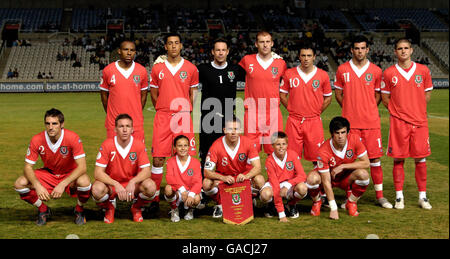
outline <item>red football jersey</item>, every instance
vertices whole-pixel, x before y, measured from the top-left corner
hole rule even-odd
[[[334,86],[343,91],[342,116],[349,120],[351,128],[364,129],[380,128],[380,118],[378,110],[378,106],[375,99],[375,92],[380,90],[382,78],[382,69],[370,62],[360,69],[353,64],[352,60],[349,61],[340,65],[337,70]]]
[[[425,97],[425,92],[433,90],[432,78],[429,69],[424,65],[413,62],[411,69],[407,72],[401,68],[398,64],[392,66],[385,70],[383,74],[383,78],[382,93],[390,94],[390,99],[388,108],[390,115],[417,126],[427,126],[427,105]]]
[[[190,194],[192,196],[200,193],[202,186],[202,182],[201,165],[199,161],[195,158],[190,155],[184,166],[182,166],[179,160],[177,155],[176,155],[167,160],[167,167],[166,180],[167,184],[171,185],[173,189],[181,192],[188,191]]]
[[[365,147],[357,135],[348,134],[347,141],[345,146],[342,151],[338,151],[332,144],[332,139],[326,140],[319,149],[319,155],[317,163],[317,170],[321,173],[332,172],[333,168],[343,164],[353,163],[356,159],[360,158],[366,154],[367,152]]]
[[[260,159],[255,146],[248,138],[244,136],[240,136],[239,141],[237,145],[233,151],[228,146],[225,141],[225,136],[222,136],[215,141],[210,148],[206,159],[205,168],[212,171],[215,166],[216,170],[215,171],[224,175],[229,175],[236,176],[240,174],[246,174],[251,168],[249,167],[252,160]]]
[[[332,96],[332,91],[328,74],[324,70],[314,67],[314,70],[310,74],[306,74],[298,67],[289,69],[285,72],[280,89],[281,92],[289,94],[288,105],[287,109],[290,116],[301,117],[315,117],[321,115],[324,96]]]
[[[285,61],[281,59],[275,59],[273,58],[267,62],[262,61],[257,54],[247,55],[238,63],[246,72],[245,85],[245,99],[253,98],[257,108],[258,106],[258,99],[262,98],[266,100],[266,109],[269,110],[270,106],[270,98],[274,98],[277,102],[276,108],[278,109],[279,105],[279,93],[280,81],[287,67]]]
[[[267,157],[265,166],[267,171],[268,179],[272,187],[274,196],[274,200],[275,206],[278,212],[284,211],[283,203],[282,199],[280,195],[280,183],[287,181],[294,188],[298,183],[306,181],[306,175],[302,166],[299,155],[294,151],[288,149],[283,160],[281,160],[273,153]]]
[[[157,88],[159,89],[159,94],[157,100],[155,109],[168,112],[188,111],[192,111],[192,104],[190,101],[189,88],[198,87],[199,81],[199,74],[195,65],[185,59],[181,59],[177,66],[173,67],[169,62],[159,63],[154,65],[151,72],[151,78],[150,87]]]
[[[75,160],[86,156],[85,154],[81,140],[77,134],[67,129],[62,129],[60,138],[58,140],[55,144],[52,143],[46,131],[41,132],[33,137],[29,145],[26,156],[25,161],[30,164],[35,164],[40,156],[43,162],[45,168],[47,168],[54,174],[67,174],[72,172],[77,166]]]
[[[126,148],[122,148],[117,142],[117,136],[104,141],[101,146],[96,161],[96,166],[98,166],[106,168],[106,173],[113,179],[121,183],[127,182],[137,175],[142,168],[149,167],[150,163],[148,157],[145,146],[141,141],[134,141],[133,136]]]
[[[105,123],[105,127],[108,129],[113,129],[115,125],[115,119],[119,114],[126,113],[132,117],[133,121],[133,126],[137,128],[143,127],[143,116],[141,98],[141,90],[148,90],[148,76],[145,67],[135,62],[133,62],[131,67],[127,70],[122,69],[118,64],[118,60],[110,64],[103,69],[101,81],[99,88],[104,91],[108,91],[109,93],[107,108],[107,113]]]

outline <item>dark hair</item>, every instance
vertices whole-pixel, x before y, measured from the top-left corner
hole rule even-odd
[[[164,44],[166,44],[169,37],[178,37],[180,41],[181,44],[182,40],[181,35],[175,32],[170,32],[168,33],[164,36]]]
[[[187,136],[183,135],[179,135],[176,137],[175,138],[173,142],[173,146],[175,147],[178,140],[182,139],[186,139],[188,142],[189,144],[189,138]]]
[[[309,49],[311,49],[312,50],[314,55],[316,55],[316,49],[312,41],[306,40],[308,41],[303,42],[300,46],[298,52],[299,50],[299,56],[302,49],[306,49],[304,50]]]
[[[211,49],[214,49],[215,48],[215,44],[221,42],[221,43],[225,43],[227,45],[227,49],[229,48],[229,44],[228,44],[227,40],[226,40],[223,38],[218,38],[214,40],[212,44]]]
[[[225,115],[225,123],[224,125],[225,127],[226,123],[231,122],[236,122],[240,124],[241,125],[242,125],[240,120],[233,114],[233,116],[232,117],[228,117],[228,119]]]
[[[286,139],[287,142],[288,139],[287,134],[285,132],[279,131],[278,132],[274,132],[271,137],[271,143],[275,143],[276,140],[280,138],[281,139]]]
[[[370,46],[369,45],[369,41],[366,36],[360,35],[356,35],[354,38],[353,36],[351,48],[353,49],[355,44],[358,43],[364,42],[366,43],[366,47]]]
[[[119,114],[115,119],[115,126],[117,126],[117,122],[122,119],[127,119],[131,120],[132,124],[133,122],[133,120],[131,116],[127,114]]]
[[[329,128],[330,133],[332,134],[337,131],[341,129],[346,128],[347,130],[347,134],[350,130],[350,125],[349,121],[345,118],[340,116],[336,116],[338,117],[335,117],[330,121]]]
[[[135,42],[129,39],[124,39],[120,42],[119,47],[119,49],[121,49],[124,42],[128,42],[132,43],[136,48]]]
[[[409,43],[410,46],[412,46],[412,41],[411,43],[410,39],[406,38],[402,37],[404,38],[397,39],[394,44],[394,49],[396,49],[398,44],[402,42],[406,42]]]
[[[47,111],[46,112],[44,118],[44,123],[47,117],[57,117],[60,123],[63,123],[64,121],[64,117],[63,113],[60,110],[53,108]]]

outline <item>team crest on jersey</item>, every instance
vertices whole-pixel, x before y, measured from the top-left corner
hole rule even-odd
[[[292,161],[288,161],[287,163],[286,161],[286,168],[288,171],[292,171],[294,169],[294,165]]]
[[[187,72],[185,71],[181,71],[179,75],[181,80],[184,82],[184,81],[187,77]]]
[[[418,85],[418,87],[420,87],[419,83],[420,85],[423,81],[422,75],[416,75],[415,77],[415,81]]]
[[[239,193],[235,193],[237,194],[232,194],[232,201],[233,205],[237,205],[241,203],[241,198]]]
[[[133,79],[135,83],[136,84],[140,83],[140,75],[135,75],[134,74]]]
[[[272,67],[272,72],[273,78],[277,77],[275,76],[278,75],[278,67]]]
[[[131,152],[129,155],[129,157],[130,161],[134,162],[135,160],[136,162],[137,156],[136,152]]]
[[[246,159],[246,155],[244,153],[240,153],[238,157],[240,159],[238,160],[242,162]]]
[[[228,76],[229,80],[230,78],[230,82],[233,82],[234,78],[235,80],[235,75],[233,71],[229,71],[227,72]]]
[[[320,81],[318,80],[313,80],[312,85],[314,89],[317,89],[320,85]]]
[[[60,152],[62,155],[66,155],[68,152],[68,150],[67,146],[61,146],[60,148]]]
[[[353,157],[353,150],[351,149],[346,152],[346,156],[349,160],[350,159]]]
[[[373,75],[371,73],[367,73],[365,77],[366,82],[371,82],[373,78]]]
[[[193,176],[194,172],[193,169],[188,169],[187,174],[189,176]]]

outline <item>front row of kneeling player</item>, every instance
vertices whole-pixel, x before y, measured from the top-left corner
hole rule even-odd
[[[179,207],[182,203],[186,211],[184,220],[193,220],[194,210],[201,202],[201,189],[217,203],[213,215],[217,218],[222,216],[218,186],[221,181],[230,184],[251,180],[254,199],[259,193],[261,201],[267,204],[265,215],[272,218],[277,211],[280,221],[286,222],[288,217],[295,218],[299,215],[295,204],[309,193],[313,201],[311,213],[314,217],[319,215],[322,202],[320,190],[324,190],[328,198],[330,207],[330,218],[338,219],[337,205],[334,199],[332,187],[339,187],[347,191],[347,200],[345,206],[351,216],[358,216],[356,203],[369,185],[369,175],[366,169],[370,165],[364,146],[356,136],[348,135],[350,125],[344,117],[336,117],[330,123],[331,138],[325,142],[320,149],[317,167],[306,176],[297,153],[288,149],[287,135],[280,131],[272,135],[274,152],[266,159],[267,183],[261,173],[260,159],[254,144],[246,137],[240,135],[241,122],[235,117],[225,122],[224,135],[215,141],[209,151],[202,178],[200,161],[189,155],[189,140],[183,135],[176,137],[173,144],[176,155],[167,161],[166,185],[164,195],[171,208],[171,219],[174,223],[180,220]],[[15,181],[15,188],[21,199],[39,208],[37,225],[44,225],[51,214],[50,208],[43,201],[60,198],[64,190],[73,197],[78,198],[75,210],[75,223],[81,225],[86,223],[83,207],[91,195],[98,206],[105,210],[104,223],[114,223],[115,203],[117,198],[122,201],[133,202],[131,209],[134,222],[143,222],[142,208],[157,196],[156,184],[151,180],[150,164],[145,146],[142,142],[133,140],[133,123],[131,117],[125,114],[118,115],[115,121],[116,136],[103,141],[97,156],[95,171],[95,182],[91,185],[86,172],[85,155],[81,140],[77,134],[64,128],[64,116],[59,110],[51,109],[44,116],[45,130],[32,138],[25,161],[24,174]],[[37,162],[39,155],[44,163],[44,168],[35,170],[31,167]],[[288,200],[288,211],[284,209],[283,198]]]

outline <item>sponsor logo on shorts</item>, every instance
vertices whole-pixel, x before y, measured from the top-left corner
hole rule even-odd
[[[240,153],[238,157],[240,159],[238,160],[242,162],[245,161],[246,157],[246,154],[244,153]]]

